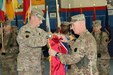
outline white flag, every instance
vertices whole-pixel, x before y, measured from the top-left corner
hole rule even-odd
[[[48,6],[46,6],[46,30],[49,32],[51,32],[50,25],[50,23],[48,11]]]
[[[59,9],[59,5],[57,0],[56,1],[56,7],[57,19],[57,27],[60,28],[61,23],[60,18]]]

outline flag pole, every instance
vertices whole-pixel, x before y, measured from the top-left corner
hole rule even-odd
[[[2,39],[2,53],[5,53],[4,41],[4,37],[3,34],[4,36],[3,31],[3,25],[1,21],[1,33],[2,37],[1,35]]]
[[[83,12],[82,8],[82,4],[80,2],[80,14],[84,13]]]
[[[93,1],[93,10],[94,8],[93,20],[94,22],[96,19],[96,10],[95,5],[95,1]]]
[[[70,10],[71,6],[69,2],[68,7],[68,21],[70,21]]]
[[[29,22],[31,10],[31,0],[30,1],[30,6],[28,12],[28,22]]]

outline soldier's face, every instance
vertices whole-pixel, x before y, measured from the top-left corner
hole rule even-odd
[[[37,18],[35,20],[37,25],[40,26],[41,23],[42,25],[42,19],[40,19],[40,18],[36,16],[35,18]]]
[[[73,30],[75,34],[79,34],[79,28],[80,30],[79,26],[79,22],[76,22],[72,23],[71,29]]]
[[[93,27],[93,29],[94,32],[98,32],[102,29],[101,28],[100,26],[97,26]]]
[[[64,31],[68,31],[69,30],[69,26],[63,25],[61,25],[61,30]]]
[[[40,18],[36,16],[32,16],[31,18],[34,24],[34,25],[39,27],[42,22],[42,18],[41,20]]]

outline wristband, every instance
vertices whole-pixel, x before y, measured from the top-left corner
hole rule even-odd
[[[55,55],[57,57],[59,53],[58,51]]]

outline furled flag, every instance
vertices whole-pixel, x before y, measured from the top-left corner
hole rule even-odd
[[[6,14],[9,20],[13,20],[15,18],[15,14],[13,5],[13,1],[12,3],[13,0],[6,0],[6,6],[5,4],[6,10]]]
[[[0,0],[0,21],[4,22],[5,20],[5,1],[7,0]]]
[[[49,32],[51,32],[50,25],[50,23],[48,11],[48,6],[46,6],[46,30]]]
[[[23,0],[23,9],[24,21],[24,25],[26,22],[26,20],[29,16],[30,11],[31,7],[31,2],[30,4],[31,0]]]
[[[9,20],[13,20],[15,18],[15,14],[13,5],[13,1],[12,3],[13,0],[6,0],[6,7],[5,5],[6,9],[5,7],[6,11],[6,14]]]
[[[61,23],[60,19],[59,8],[58,0],[56,0],[56,7],[57,19],[57,31],[60,32],[60,27]]]
[[[66,75],[65,65],[60,62],[59,58],[58,58],[55,56],[51,56],[50,59],[50,75]],[[68,52],[68,50],[67,49],[61,41],[62,40],[62,36],[60,39],[57,35],[53,35],[52,38],[50,38],[48,39],[49,47],[54,50],[58,52],[63,54],[67,54]]]
[[[18,0],[13,0],[13,5],[14,9],[17,9],[18,7]]]

